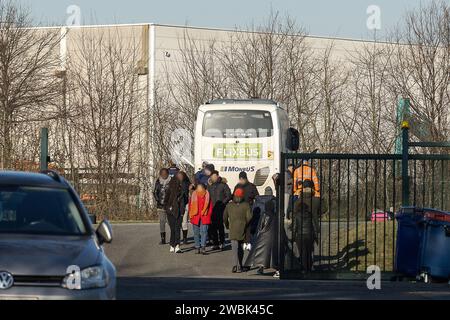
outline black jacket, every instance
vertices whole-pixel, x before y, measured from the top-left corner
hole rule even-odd
[[[212,217],[212,221],[222,221],[223,217],[223,213],[227,204],[232,200],[232,196],[231,191],[229,187],[226,183],[226,180],[220,178],[217,182],[208,186],[208,191],[210,195],[211,202],[213,206]]]
[[[313,239],[317,240],[317,237],[320,232],[319,221],[320,211],[319,213],[320,205],[320,198],[314,197],[311,192],[304,192],[294,204],[294,217],[295,231],[298,237],[310,237]]]
[[[157,208],[160,209],[164,208],[164,200],[167,190],[168,187],[166,187],[166,190],[163,190],[163,186],[158,178],[155,183],[155,186],[153,191],[153,195],[157,205]]]
[[[166,192],[164,207],[167,213],[177,217],[184,214],[186,206],[189,200],[189,185],[190,185],[189,181],[185,181],[181,182],[176,178],[172,178],[169,184],[169,186]]]
[[[244,201],[248,203],[249,203],[250,207],[252,207],[256,197],[260,194],[259,193],[256,187],[253,183],[248,182],[245,184],[237,184],[235,188],[233,194],[236,190],[236,189],[240,188],[244,189],[245,194],[244,195]]]

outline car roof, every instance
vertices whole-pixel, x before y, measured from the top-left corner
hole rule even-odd
[[[0,171],[0,186],[10,185],[19,186],[45,187],[56,188],[68,188],[65,184],[51,176],[47,174],[26,172],[12,171]]]

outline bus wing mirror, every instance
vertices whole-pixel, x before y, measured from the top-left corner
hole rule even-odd
[[[298,130],[294,128],[289,128],[288,130],[287,139],[286,144],[287,142],[287,149],[291,151],[298,151],[300,147],[300,135]]]

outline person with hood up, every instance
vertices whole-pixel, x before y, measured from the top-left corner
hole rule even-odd
[[[251,209],[252,208],[256,198],[256,197],[260,195],[255,185],[248,180],[247,172],[241,172],[239,175],[239,183],[236,185],[235,190],[239,188],[243,189],[245,194],[244,201],[248,203]],[[247,227],[246,231],[246,235],[244,245],[244,250],[251,251],[251,241],[253,236],[252,231],[251,225],[256,225],[259,221],[251,221]]]
[[[202,184],[207,186],[208,184],[208,182],[213,171],[215,171],[215,166],[212,164],[208,164],[207,162],[203,162],[202,166],[202,170],[198,171],[195,175],[195,184]]]
[[[313,262],[313,258],[314,242],[317,241],[320,230],[319,224],[320,206],[320,198],[315,196],[315,190],[313,181],[309,180],[304,180],[302,186],[302,191],[294,205],[293,217],[294,221],[294,240],[297,246],[300,257],[300,263],[303,272],[308,272],[312,270]]]
[[[241,188],[237,188],[234,193],[233,201],[226,206],[224,214],[224,222],[226,227],[229,231],[229,237],[231,241],[232,247],[233,266],[232,271],[234,273],[243,271],[243,254],[244,256],[243,246],[246,235],[246,228],[251,220],[252,218],[252,212],[249,204],[244,201],[245,197],[245,191]]]
[[[209,225],[211,224],[211,218],[213,206],[212,206],[209,192],[207,190],[206,186],[202,184],[198,184],[195,190],[192,194],[189,205],[189,214],[191,223],[193,227],[195,244],[195,249],[197,250],[197,254],[201,254],[206,255],[206,244],[208,232]]]
[[[162,168],[159,173],[159,177],[156,181],[155,186],[153,191],[153,195],[156,202],[157,208],[157,212],[159,219],[161,240],[160,245],[166,245],[166,233],[167,213],[164,207],[166,196],[166,192],[169,186],[169,183],[171,179],[169,172],[167,168]]]
[[[180,244],[180,232],[181,230],[183,217],[185,213],[186,205],[188,203],[189,195],[189,183],[187,176],[184,172],[179,171],[171,180],[168,188],[166,192],[165,207],[171,233],[170,240],[170,252],[181,253]]]
[[[255,238],[254,246],[252,248],[246,260],[245,266],[249,269],[251,267],[258,267],[258,274],[264,274],[264,269],[272,267],[277,268],[277,262],[278,257],[274,255],[278,254],[277,245],[276,230],[279,227],[277,223],[278,219],[276,209],[277,206],[276,199],[273,195],[273,190],[269,187],[267,187],[263,196],[258,196],[256,199],[253,211],[254,216],[259,213],[260,217]]]

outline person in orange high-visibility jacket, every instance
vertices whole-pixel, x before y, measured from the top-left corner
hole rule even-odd
[[[297,196],[301,195],[303,185],[303,181],[307,180],[311,180],[314,184],[314,197],[320,197],[320,186],[319,179],[317,175],[316,171],[307,161],[303,161],[303,163],[294,171],[293,186],[294,190],[294,195]]]

